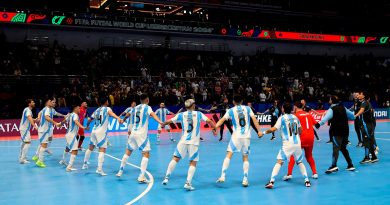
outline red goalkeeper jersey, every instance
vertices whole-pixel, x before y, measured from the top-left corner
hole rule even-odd
[[[295,114],[295,115],[299,120],[301,124],[302,130],[302,132],[300,136],[301,141],[301,145],[302,147],[309,146],[313,146],[314,142],[314,131],[313,126],[314,126],[316,122],[310,113],[303,111],[297,111]]]

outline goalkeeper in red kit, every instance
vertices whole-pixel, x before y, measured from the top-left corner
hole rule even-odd
[[[304,105],[300,102],[296,102],[295,105],[296,110],[295,111],[295,115],[299,120],[302,126],[302,132],[300,136],[301,142],[301,146],[305,153],[305,157],[311,168],[312,172],[313,173],[312,178],[316,179],[318,178],[318,174],[317,173],[314,159],[312,155],[313,148],[314,144],[314,130],[313,126],[317,123],[316,122],[311,115],[307,112],[303,110]],[[293,155],[292,155],[289,162],[288,169],[288,174],[282,178],[286,181],[292,179],[292,173],[294,166],[295,160]]]

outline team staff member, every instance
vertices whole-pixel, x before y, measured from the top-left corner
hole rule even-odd
[[[355,132],[356,132],[358,139],[358,143],[357,147],[363,147],[362,134],[360,128],[361,127],[360,125],[361,123],[359,118],[355,118],[354,123]],[[361,103],[358,97],[359,97],[359,92],[355,92],[354,95],[354,103],[352,107],[351,106],[351,111],[354,111],[355,116],[360,110],[361,104]]]
[[[349,132],[348,119],[352,120],[355,119],[354,114],[340,103],[338,96],[332,96],[329,102],[331,106],[326,113],[326,114],[320,122],[314,126],[318,129],[328,121],[330,121],[330,129],[332,130],[333,150],[332,164],[329,168],[325,173],[329,174],[338,171],[337,163],[339,154],[339,151],[341,151],[348,164],[346,169],[350,171],[354,171],[355,169],[347,149],[348,140]]]
[[[222,103],[211,109],[217,109],[220,114],[220,119],[222,119],[225,114],[231,107],[228,103],[228,99],[226,98],[224,98]],[[222,141],[223,139],[223,134],[225,125],[226,126],[231,134],[233,133],[233,130],[231,126],[231,122],[230,120],[225,120],[221,126],[220,131],[220,137],[219,141]]]
[[[367,92],[360,92],[359,95],[359,99],[361,103],[361,105],[359,111],[354,117],[359,118],[361,124],[360,125],[363,138],[363,144],[365,148],[365,155],[364,159],[360,162],[361,164],[370,163],[374,163],[378,161],[378,159],[375,152],[376,147],[375,146],[375,138],[374,134],[375,130],[375,119],[373,115],[373,110],[372,106],[368,100],[365,100],[369,97]],[[371,155],[371,160],[370,157],[370,153]]]
[[[271,128],[274,127],[274,126],[278,119],[281,115],[281,109],[279,105],[279,101],[277,100],[275,100],[272,106],[263,113],[260,114],[264,114],[269,113],[271,114]],[[275,139],[275,135],[273,131],[272,134],[272,136],[270,140],[274,140]]]

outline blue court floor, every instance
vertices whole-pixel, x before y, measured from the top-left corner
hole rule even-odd
[[[119,180],[115,175],[119,166],[119,161],[123,155],[126,142],[126,136],[114,136],[109,138],[112,145],[108,150],[104,165],[104,169],[109,176],[101,177],[95,174],[97,163],[97,154],[91,154],[90,168],[86,170],[80,170],[84,155],[83,151],[77,156],[75,167],[80,169],[75,172],[69,173],[58,163],[61,157],[64,145],[64,139],[55,139],[51,146],[55,154],[46,157],[46,163],[48,167],[44,169],[36,167],[33,163],[25,165],[18,164],[19,141],[0,142],[0,204],[24,205],[31,204],[125,204],[130,202],[137,204],[156,204],[160,205],[171,204],[189,205],[202,204],[263,204],[267,205],[282,204],[304,204],[317,205],[354,204],[386,205],[390,204],[390,122],[378,123],[376,131],[377,142],[380,148],[379,162],[375,164],[360,165],[359,161],[363,158],[364,149],[355,147],[357,141],[352,124],[350,138],[352,145],[348,146],[352,158],[357,170],[353,172],[345,171],[346,163],[340,152],[339,164],[340,172],[329,175],[323,174],[331,162],[332,145],[325,143],[328,139],[328,131],[326,126],[320,129],[319,134],[322,140],[315,143],[314,156],[319,174],[319,180],[312,180],[312,188],[306,188],[300,175],[298,168],[294,169],[294,180],[287,182],[281,180],[287,169],[287,163],[283,166],[275,184],[275,188],[271,190],[264,189],[264,185],[269,179],[281,142],[280,138],[270,142],[270,134],[258,140],[253,134],[251,147],[249,181],[250,185],[247,189],[241,186],[242,174],[242,167],[241,156],[236,154],[230,164],[225,183],[221,185],[214,183],[220,174],[221,167],[228,141],[220,142],[212,136],[211,132],[202,132],[203,137],[207,140],[200,145],[200,159],[192,185],[197,189],[192,192],[188,192],[183,189],[188,167],[188,160],[184,159],[177,166],[167,187],[163,186],[161,182],[176,145],[167,140],[167,135],[163,133],[163,142],[159,145],[155,145],[155,135],[150,135],[152,146],[151,158],[148,169],[150,176],[155,179],[149,184],[138,184],[136,180],[139,173],[139,169],[130,165],[126,167],[124,175]],[[129,160],[129,164],[138,166],[141,159],[140,153],[136,152]],[[35,151],[38,143],[34,140],[29,152],[30,158]],[[305,162],[310,177],[312,173],[305,160]],[[174,136],[179,140],[179,133]],[[90,139],[86,139],[86,145]],[[227,139],[231,138],[228,133]]]

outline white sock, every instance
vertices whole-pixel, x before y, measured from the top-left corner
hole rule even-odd
[[[25,159],[27,155],[28,150],[31,144],[29,143],[25,143],[23,147],[22,151],[21,155],[22,153],[21,158],[24,159]]]
[[[71,154],[70,156],[69,165],[67,166],[72,167],[73,167],[74,161],[76,157],[76,155],[75,154]]]
[[[226,157],[223,162],[222,170],[221,177],[223,177],[224,179],[227,170],[229,166],[230,162],[230,159]]]
[[[129,157],[127,154],[124,154],[122,158],[120,167],[120,171],[123,171],[126,165],[127,161]]]
[[[175,160],[171,160],[168,166],[166,174],[166,177],[169,178],[171,174],[175,168],[175,167],[177,163]]]
[[[141,170],[140,177],[143,177],[145,173],[147,168],[148,162],[149,159],[145,157],[143,157],[141,161],[141,166],[140,164]]]
[[[66,156],[69,152],[68,151],[67,153],[65,149],[62,156],[62,160],[65,161],[66,160]]]
[[[303,177],[304,177],[305,181],[309,181],[307,174],[307,172],[304,164],[303,163],[299,163],[298,166]]]
[[[41,147],[40,148],[38,156],[38,160],[43,162],[44,158],[44,153],[46,149],[47,148]]]
[[[275,178],[278,174],[281,168],[281,165],[278,163],[276,163],[273,169],[271,179],[270,181],[273,182],[275,181]]]
[[[243,165],[244,178],[247,178],[248,177],[249,167],[249,161],[245,161],[244,160]]]
[[[19,159],[24,159],[22,157],[22,153],[25,143],[22,141],[20,145]]]
[[[38,145],[35,155],[36,156],[40,155],[39,154],[40,149],[41,145]]]
[[[157,140],[160,140],[160,135],[162,134],[158,133],[157,134]]]
[[[172,133],[169,131],[168,134],[171,140],[172,139],[173,139]]]
[[[91,150],[89,149],[87,149],[85,153],[84,161],[84,165],[85,163],[86,165],[89,160],[91,154]]]
[[[193,178],[196,168],[195,166],[191,166],[190,164],[188,171],[187,179],[187,183],[190,183],[191,185],[192,179]]]
[[[105,153],[103,152],[99,152],[98,159],[98,170],[101,171],[102,171],[102,167],[104,162],[104,157]]]

